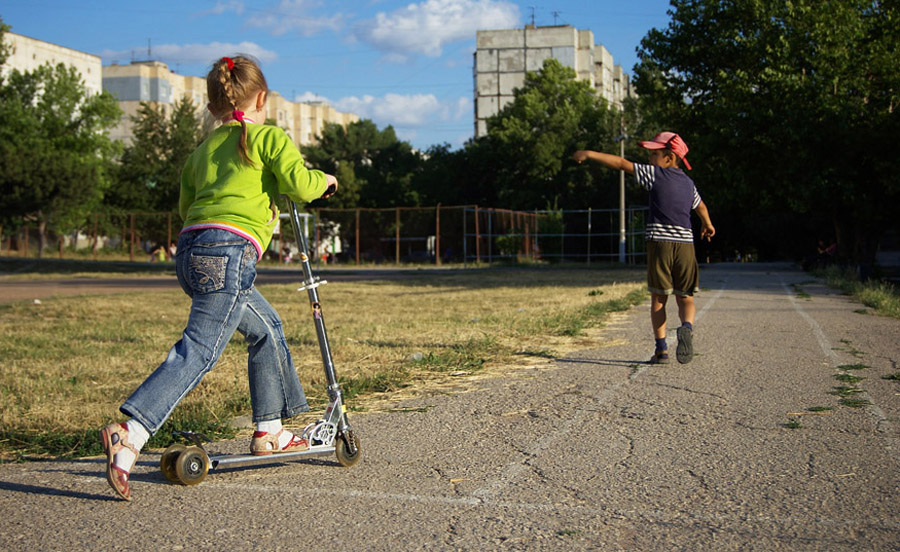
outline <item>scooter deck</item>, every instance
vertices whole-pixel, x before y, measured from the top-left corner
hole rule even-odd
[[[221,467],[237,467],[245,465],[275,463],[299,459],[303,457],[325,455],[335,453],[335,446],[329,445],[315,445],[306,450],[293,452],[277,453],[265,455],[239,454],[228,454],[209,456],[210,469],[215,469]]]

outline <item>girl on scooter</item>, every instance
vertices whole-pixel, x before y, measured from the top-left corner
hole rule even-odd
[[[119,408],[130,419],[104,427],[100,432],[107,459],[106,477],[113,490],[123,499],[131,500],[130,473],[144,444],[158,431],[177,405],[215,364],[236,330],[246,338],[249,353],[248,370],[253,420],[257,426],[250,445],[251,454],[259,455],[306,450],[307,441],[282,428],[282,421],[309,409],[285,339],[279,315],[254,286],[257,262],[269,246],[278,217],[276,200],[281,194],[301,203],[332,195],[337,188],[336,177],[306,168],[298,148],[280,127],[264,125],[268,87],[257,62],[246,55],[216,60],[207,76],[208,110],[221,123],[189,157],[182,171],[179,210],[184,221],[175,256],[177,277],[182,288],[192,301],[189,319],[180,339],[169,351],[166,358]]]

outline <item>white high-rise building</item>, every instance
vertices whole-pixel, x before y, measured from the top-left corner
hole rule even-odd
[[[621,109],[624,99],[634,94],[629,77],[619,65],[614,65],[612,56],[604,46],[594,44],[594,36],[590,30],[579,30],[569,25],[541,27],[528,25],[523,28],[502,30],[477,31],[474,69],[475,137],[487,134],[486,120],[497,113],[514,98],[514,90],[523,86],[526,72],[536,72],[542,69],[544,60],[553,58],[576,71],[576,79],[589,81],[599,97],[603,97],[612,106]]]
[[[73,67],[80,73],[86,89],[89,94],[99,94],[102,90],[102,62],[100,57],[10,32],[5,32],[4,37],[4,43],[10,48],[10,54],[5,63],[0,69],[6,74],[15,69],[23,73],[33,71],[42,65],[49,64],[55,66],[61,63]]]

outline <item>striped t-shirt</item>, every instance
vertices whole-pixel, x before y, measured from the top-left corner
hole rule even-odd
[[[693,243],[690,213],[701,203],[701,198],[692,180],[680,168],[662,168],[652,165],[634,163],[634,172],[637,183],[649,192],[649,219],[646,229],[646,239],[652,241],[663,241]]]

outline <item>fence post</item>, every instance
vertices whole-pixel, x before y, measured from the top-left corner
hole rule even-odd
[[[562,213],[562,234],[560,237],[560,263],[564,262],[565,252],[565,247],[564,243],[566,231],[565,214],[565,210],[560,210]]]
[[[441,265],[441,259],[440,236],[440,217],[441,203],[439,202],[436,206],[436,222],[435,245],[435,251],[436,265],[439,266]]]
[[[395,210],[396,215],[395,216],[395,263],[398,264],[400,263],[400,207],[396,207]]]
[[[130,216],[130,248],[129,246],[130,254],[130,261],[133,262],[134,260],[134,252],[135,230],[135,214],[132,213]]]
[[[530,236],[530,230],[529,219],[523,212],[521,225],[523,229],[524,235],[524,258],[532,257],[531,251]]]
[[[468,208],[465,206],[463,206],[463,223],[462,227],[463,229],[462,234],[463,242],[462,246],[463,252],[463,260],[464,268],[468,267],[467,266],[467,214]]]
[[[97,217],[98,217],[95,213],[93,217],[94,218],[94,222],[92,236],[92,257],[96,262],[97,256],[98,234],[98,226]]]
[[[360,209],[356,207],[355,214],[355,252],[356,266],[359,266],[360,262]]]
[[[589,206],[588,211],[587,234],[587,264],[590,265],[591,259],[591,238],[592,222],[591,218],[592,214],[592,210]]]
[[[28,256],[29,242],[29,229],[28,225],[25,225],[24,230],[24,246],[22,254],[23,258]]]
[[[491,264],[492,262],[492,252],[493,230],[492,224],[494,216],[497,212],[494,210],[487,210],[488,218],[488,231],[487,235],[488,243],[487,242],[488,250],[488,263]]]
[[[480,238],[479,209],[477,204],[474,208],[475,232],[476,262],[480,263]]]
[[[172,215],[170,211],[167,215],[167,231],[168,229],[167,237],[167,241],[165,245],[166,250],[167,254],[170,250],[170,246],[172,242]]]

